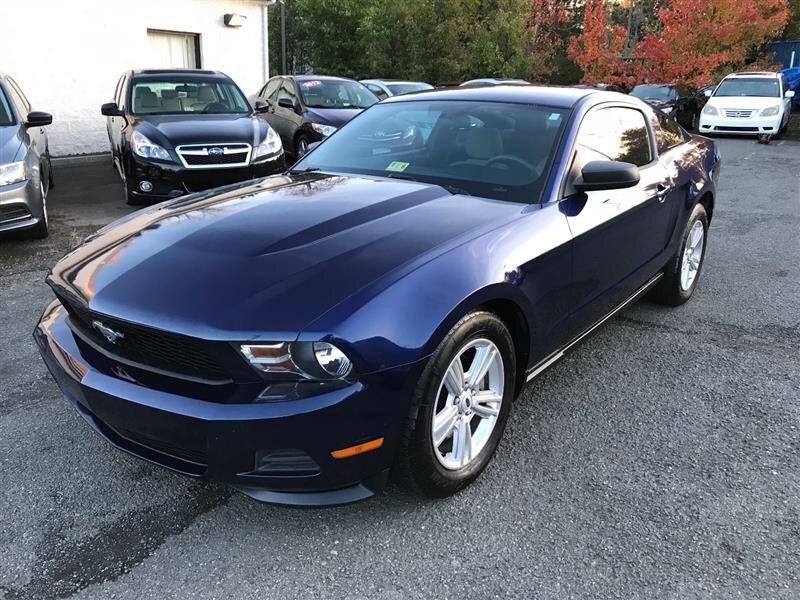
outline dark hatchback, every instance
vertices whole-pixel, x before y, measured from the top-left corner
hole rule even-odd
[[[58,297],[46,309],[34,334],[42,355],[62,390],[85,420],[113,445],[137,456],[188,475],[224,480],[257,499],[296,504],[334,504],[366,498],[381,488],[390,468],[413,488],[436,497],[454,493],[476,478],[492,459],[521,388],[614,315],[647,292],[671,307],[687,301],[698,287],[715,200],[720,158],[713,140],[687,134],[669,118],[665,130],[650,105],[619,93],[563,88],[497,86],[432,92],[387,99],[362,113],[285,174],[191,196],[134,213],[91,237],[56,264],[47,280]]]
[[[266,103],[267,107],[262,113],[262,117],[279,133],[287,153],[296,161],[308,152],[310,144],[324,140],[363,110],[379,101],[377,97],[360,82],[344,78],[325,76],[299,76],[280,76],[272,78],[250,99],[254,104],[258,102]]]
[[[278,135],[264,121],[257,118],[257,110],[265,107],[252,108],[238,86],[227,76],[218,72],[194,70],[142,70],[125,72],[118,81],[113,102],[103,104],[101,113],[107,117],[107,128],[114,163],[120,173],[126,198],[129,204],[151,203],[227,184],[258,178],[282,171],[285,167],[282,144]]]

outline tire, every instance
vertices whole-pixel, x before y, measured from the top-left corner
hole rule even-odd
[[[305,135],[301,135],[296,138],[295,143],[295,154],[296,160],[300,160],[308,151],[308,146],[309,142],[307,137]]]
[[[689,300],[697,286],[701,273],[706,251],[708,226],[708,218],[705,208],[700,204],[696,204],[693,210],[684,231],[677,251],[669,261],[663,271],[664,275],[652,292],[651,297],[659,303],[670,306],[678,306]],[[698,241],[696,237],[699,232],[703,235]]]
[[[134,196],[131,192],[127,183],[127,179],[125,175],[123,175],[122,180],[122,186],[124,197],[128,206],[140,206],[146,204],[146,202]]]
[[[693,111],[690,119],[690,123],[687,131],[697,131],[699,126],[699,115],[698,111]]]
[[[42,198],[42,217],[38,223],[31,228],[24,231],[22,236],[29,239],[43,239],[48,237],[49,233],[49,220],[47,210],[46,198],[48,191],[45,187],[40,175],[39,187]]]
[[[508,330],[500,319],[492,313],[479,310],[468,314],[451,329],[430,359],[417,386],[410,413],[400,440],[393,475],[408,487],[427,496],[444,497],[456,493],[477,478],[490,461],[496,450],[510,413],[515,391],[516,361],[513,341]],[[466,376],[479,353],[482,358],[496,357],[486,361],[489,365],[484,376],[478,382],[469,382]],[[462,394],[458,397],[449,391],[456,384],[457,360],[462,369]],[[439,422],[439,445],[434,442],[434,418]],[[468,387],[476,387],[484,393],[472,395]],[[459,445],[459,440],[471,442]]]

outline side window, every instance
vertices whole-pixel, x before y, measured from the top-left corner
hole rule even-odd
[[[378,99],[382,100],[388,97],[388,95],[383,89],[378,86],[374,84],[365,84],[368,89],[375,94]]]
[[[8,77],[7,81],[12,98],[17,105],[19,111],[24,118],[31,110],[31,106],[27,99],[17,84],[12,78]]]
[[[679,145],[685,141],[685,136],[680,126],[674,119],[667,116],[659,111],[655,111],[660,127],[663,148],[658,148],[662,152]]]
[[[277,96],[278,91],[282,82],[282,78],[274,78],[269,80],[262,90],[260,94],[263,97],[270,100],[275,100]]]
[[[283,82],[278,92],[277,97],[278,100],[286,98],[297,104],[297,99],[296,94],[293,83],[289,79],[283,80]]]
[[[649,134],[644,115],[636,109],[619,107],[611,107],[593,111],[584,118],[578,136],[577,144],[610,160],[628,162],[641,166],[649,164],[652,159]]]

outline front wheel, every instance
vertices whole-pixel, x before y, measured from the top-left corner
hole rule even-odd
[[[516,359],[512,339],[503,322],[494,314],[480,310],[466,315],[452,328],[431,358],[418,385],[411,413],[400,442],[395,472],[409,486],[429,496],[444,497],[455,493],[478,477],[494,455],[509,416],[515,388]]]
[[[693,111],[691,115],[689,126],[689,131],[695,131],[698,129],[699,121],[699,115],[698,111]]]
[[[698,283],[703,264],[707,242],[708,219],[706,209],[700,204],[696,204],[685,229],[678,249],[665,267],[663,277],[653,291],[652,296],[656,301],[669,306],[678,306],[686,302],[692,295]]]
[[[301,159],[304,155],[308,153],[308,149],[309,143],[308,139],[304,135],[300,135],[296,141],[296,156],[297,160]]]

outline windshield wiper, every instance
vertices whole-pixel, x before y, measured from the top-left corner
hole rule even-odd
[[[306,167],[308,168],[298,169],[291,169],[290,168],[289,173],[305,173],[318,171],[322,170],[318,167]]]

